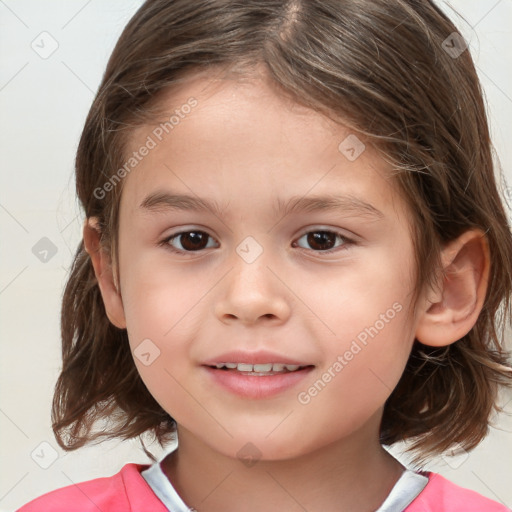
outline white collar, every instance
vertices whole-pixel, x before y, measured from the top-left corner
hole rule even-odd
[[[428,483],[428,477],[422,474],[406,469],[401,476],[382,505],[378,508],[376,512],[403,512],[412,502],[421,493]],[[141,474],[155,494],[167,508],[171,512],[189,512],[194,510],[185,504],[161,468],[161,462],[156,462],[147,469],[140,473]]]

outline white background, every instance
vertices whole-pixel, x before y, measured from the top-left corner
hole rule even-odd
[[[0,0],[0,227],[2,235],[0,245],[0,331],[2,347],[0,359],[1,398],[0,409],[0,512],[11,510],[47,491],[73,483],[115,473],[127,462],[147,463],[148,459],[134,441],[124,442],[113,441],[67,453],[59,449],[50,427],[50,408],[53,389],[60,367],[60,299],[70,263],[81,234],[82,215],[74,195],[73,160],[82,126],[113,46],[124,26],[141,2],[133,0],[46,0]],[[510,56],[512,45],[512,0],[454,0],[450,3],[467,21],[457,17],[450,8],[442,4],[470,44],[487,99],[493,138],[508,182],[512,184],[512,64]],[[459,483],[512,507],[512,418],[502,415],[486,440],[470,455],[447,462],[442,459],[428,467]],[[30,46],[46,30],[58,43],[57,51],[44,60]],[[45,264],[32,253],[32,247],[43,237],[50,238],[58,252]],[[58,458],[45,470],[32,459],[31,453],[39,463],[50,463],[52,452]],[[501,399],[512,414],[512,397],[510,393]],[[164,454],[154,445],[150,448],[158,456]]]

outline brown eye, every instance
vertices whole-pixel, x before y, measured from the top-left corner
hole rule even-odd
[[[323,250],[327,250],[333,248],[336,241],[336,235],[331,232],[321,231],[323,232],[313,232],[307,234],[307,241],[310,246],[314,249]]]
[[[208,246],[208,241],[211,237],[207,233],[200,231],[190,231],[188,232],[183,232],[172,235],[165,240],[166,243],[170,245],[172,249],[178,252],[182,251],[187,252],[198,251],[212,246]],[[172,244],[177,243],[178,247]]]
[[[309,248],[317,252],[328,252],[336,250],[339,247],[348,245],[352,242],[348,238],[339,233],[325,230],[321,230],[317,231],[310,231],[299,238],[299,241],[304,239],[309,247],[305,247],[297,242],[297,245],[304,248]],[[337,243],[337,239],[342,242]]]

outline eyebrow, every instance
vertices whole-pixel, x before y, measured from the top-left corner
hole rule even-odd
[[[371,204],[355,196],[349,195],[318,195],[316,196],[294,196],[285,201],[279,198],[274,209],[275,216],[284,216],[299,212],[334,211],[339,210],[345,213],[377,220],[385,217],[383,213]],[[200,197],[181,194],[175,194],[164,191],[155,191],[146,196],[139,206],[140,209],[151,212],[161,213],[174,210],[208,212],[212,213],[218,217],[223,217],[226,210],[215,201],[209,201]]]

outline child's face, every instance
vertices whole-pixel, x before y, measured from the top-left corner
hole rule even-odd
[[[356,434],[376,442],[382,407],[403,372],[415,335],[417,319],[410,312],[414,278],[413,244],[404,204],[385,172],[390,172],[369,146],[357,157],[363,146],[353,137],[344,142],[350,132],[324,117],[280,98],[264,80],[214,82],[198,76],[166,98],[169,114],[180,111],[167,135],[157,124],[137,131],[131,141],[130,152],[147,153],[125,179],[120,210],[119,247],[120,286],[127,330],[138,370],[152,395],[178,422],[180,435],[188,435],[233,458],[250,441],[266,459],[294,457]],[[272,352],[259,363],[295,362],[309,367],[299,372],[269,376],[246,376],[235,370],[211,369],[214,363],[248,363],[250,354]],[[218,205],[220,212],[166,206],[140,207],[153,194],[179,194]],[[337,208],[305,208],[285,214],[277,209],[295,198],[305,202],[321,196],[344,198]],[[196,107],[180,109],[191,96],[197,100]],[[181,231],[190,234],[161,243]],[[361,206],[357,200],[374,206]],[[235,351],[240,355],[222,356]]]

